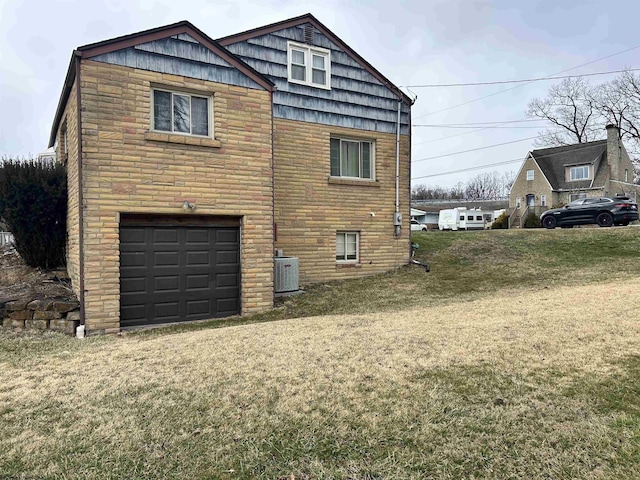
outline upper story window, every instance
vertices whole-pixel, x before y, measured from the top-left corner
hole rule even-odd
[[[534,180],[534,171],[532,168],[531,170],[527,170],[526,175],[526,180],[529,181]]]
[[[589,179],[589,165],[584,165],[582,166],[570,167],[570,181],[585,180]]]
[[[212,137],[212,97],[173,91],[153,89],[152,129],[158,131],[190,135]]]
[[[330,50],[317,47],[311,47],[307,45],[288,42],[288,80],[293,83],[297,83],[321,88],[330,89]]]
[[[340,138],[331,138],[330,143],[330,152],[331,176],[336,177],[345,177],[365,179],[369,180],[374,179],[374,152],[375,142]]]

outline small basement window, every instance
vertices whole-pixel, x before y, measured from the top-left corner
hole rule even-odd
[[[359,232],[337,232],[336,237],[336,261],[339,263],[357,263],[359,256]]]
[[[198,136],[213,137],[212,108],[212,97],[158,89],[153,89],[152,130],[156,131]]]

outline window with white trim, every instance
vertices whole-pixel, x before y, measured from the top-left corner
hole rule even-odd
[[[570,167],[570,181],[574,181],[585,180],[589,179],[589,165],[581,165],[583,166]]]
[[[331,89],[330,54],[330,50],[317,47],[311,47],[307,45],[288,42],[288,80],[293,83],[297,83],[315,87]]]
[[[339,263],[356,263],[359,258],[359,232],[336,232],[336,261]]]
[[[532,169],[528,170],[527,169],[526,175],[526,179],[527,181],[531,181],[534,180],[534,170]]]
[[[577,193],[575,194],[570,194],[570,201],[572,202],[576,200],[588,198],[586,193]]]
[[[212,97],[202,95],[159,89],[152,89],[152,130],[156,131],[198,136],[213,137],[213,124]]]
[[[516,208],[519,209],[521,208],[521,197],[517,197],[516,200]]]
[[[540,198],[540,205],[543,206],[547,206],[546,197],[546,195],[541,195]]]
[[[374,158],[375,142],[354,139],[338,138],[330,138],[330,175],[333,177],[342,177],[372,180],[375,178],[374,173]]]

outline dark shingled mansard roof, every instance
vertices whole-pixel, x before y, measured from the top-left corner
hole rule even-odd
[[[601,140],[599,141],[581,143],[573,145],[549,148],[534,150],[530,152],[554,190],[566,189],[569,190],[580,188],[587,188],[591,186],[591,180],[587,180],[578,182],[574,181],[569,183],[565,181],[565,167],[575,165],[596,164],[598,170],[606,165],[607,140]],[[605,161],[598,162],[598,160],[604,157]],[[596,171],[593,178],[597,178],[598,172]]]

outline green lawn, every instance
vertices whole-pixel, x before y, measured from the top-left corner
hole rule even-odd
[[[0,478],[134,479],[161,478],[367,479],[638,478],[640,470],[640,318],[636,312],[640,301],[640,228],[429,233],[415,235],[421,259],[432,264],[430,274],[416,266],[361,280],[316,285],[267,314],[232,321],[216,322],[80,341],[52,334],[0,332]]]

